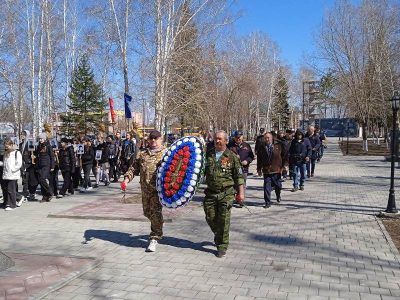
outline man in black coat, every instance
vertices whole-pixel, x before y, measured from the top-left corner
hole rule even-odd
[[[67,189],[70,194],[74,194],[74,190],[73,185],[72,178],[75,171],[76,161],[75,152],[74,154],[73,146],[68,146],[68,140],[65,138],[61,138],[61,146],[58,153],[59,167],[61,171],[64,181],[61,189],[57,198],[61,198],[66,195]]]
[[[92,169],[95,156],[95,152],[90,138],[86,137],[85,140],[84,149],[84,153],[81,158],[84,177],[83,182],[83,186],[80,191],[83,192],[90,191],[92,188],[90,178],[90,173]]]
[[[38,177],[38,181],[41,187],[42,195],[43,196],[41,202],[50,202],[54,194],[50,185],[50,175],[52,171],[54,171],[55,166],[55,162],[53,150],[48,142],[47,137],[45,133],[41,133],[39,136],[39,143],[37,148],[35,152],[36,168],[37,175]]]
[[[243,175],[244,181],[244,189],[245,189],[248,172],[250,163],[254,160],[254,155],[250,145],[247,143],[243,141],[243,133],[240,131],[235,131],[232,139],[226,147],[234,153],[235,153],[239,160],[242,166]],[[240,201],[236,203],[241,207],[243,206],[243,201]]]
[[[107,144],[104,140],[103,137],[98,137],[98,144],[96,150],[100,150],[101,152],[101,159],[98,161],[98,165],[96,177],[96,186],[98,186],[100,181],[102,175],[104,179],[105,177],[105,184],[107,187],[110,183],[109,172],[110,167],[109,160],[109,148]]]
[[[312,177],[314,176],[315,166],[316,160],[318,159],[319,149],[321,145],[320,137],[319,136],[315,131],[315,127],[313,126],[309,126],[307,133],[305,137],[308,138],[309,142],[310,142],[312,151],[310,159],[307,163],[307,177]]]

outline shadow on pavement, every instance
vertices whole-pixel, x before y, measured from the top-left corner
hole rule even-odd
[[[284,245],[299,246],[307,243],[300,238],[299,238],[292,236],[278,236],[268,235],[252,234],[252,238],[257,241],[265,242],[265,243],[277,245]]]
[[[111,242],[122,246],[140,248],[146,248],[148,244],[148,235],[142,235],[134,236],[128,233],[115,231],[105,230],[100,230],[90,229],[85,231],[84,236],[84,240],[81,244],[86,244],[94,239],[98,239]],[[158,242],[161,244],[179,248],[187,248],[195,250],[209,253],[216,254],[216,250],[205,248],[205,246],[213,246],[214,244],[208,241],[197,243],[187,240],[169,236],[165,236]]]

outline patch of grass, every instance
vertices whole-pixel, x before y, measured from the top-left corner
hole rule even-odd
[[[381,143],[381,145],[374,144],[372,141],[368,141],[368,152],[364,151],[363,152],[362,142],[361,140],[359,141],[349,141],[349,152],[347,155],[354,156],[389,156],[390,154],[390,150],[386,148],[386,144],[385,143]],[[341,150],[343,155],[346,155],[346,151],[347,147],[347,143],[346,139],[343,141],[339,141],[339,146]]]
[[[400,218],[383,218],[381,219],[384,225],[396,247],[400,252]]]

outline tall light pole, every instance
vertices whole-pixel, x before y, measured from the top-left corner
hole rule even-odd
[[[305,116],[307,115],[307,120],[309,123],[310,107],[310,99],[311,95],[313,95],[319,93],[319,88],[315,87],[320,83],[320,81],[312,80],[306,80],[308,81],[303,81],[302,85],[303,89],[303,100],[302,107],[303,121],[302,128],[304,131],[305,127],[305,120],[306,120]],[[308,95],[307,110],[306,112],[306,95],[307,94]],[[305,84],[307,83],[308,87],[307,93],[305,89]]]
[[[395,91],[392,98],[390,99],[393,112],[393,126],[392,130],[391,149],[391,168],[390,187],[387,207],[385,211],[387,213],[397,213],[398,211],[396,208],[395,196],[394,185],[394,180],[395,154],[395,143],[397,142],[396,137],[397,117],[397,113],[399,109],[400,105],[400,96],[398,91]]]
[[[303,95],[302,116],[302,128],[304,132],[305,126],[305,83],[307,82],[303,81],[302,85],[303,91]]]

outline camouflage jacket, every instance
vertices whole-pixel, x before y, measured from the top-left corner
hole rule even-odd
[[[133,163],[129,168],[124,177],[131,181],[135,176],[140,175],[140,181],[141,185],[146,184],[144,185],[156,187],[157,170],[161,163],[163,157],[167,150],[166,146],[160,146],[162,147],[156,150],[151,150],[148,148],[140,151],[137,156]]]
[[[243,185],[244,181],[242,173],[242,167],[240,162],[236,155],[230,150],[226,149],[218,161],[216,159],[216,155],[215,148],[210,148],[212,149],[207,150],[206,157],[206,161],[205,172],[207,188],[209,191],[217,193],[224,191],[228,188],[231,187],[237,188],[239,185]]]

